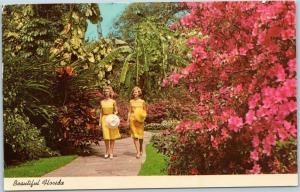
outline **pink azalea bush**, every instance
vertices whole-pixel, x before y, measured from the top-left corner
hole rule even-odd
[[[296,143],[297,135],[296,112],[297,108],[296,97],[296,55],[295,2],[221,2],[199,3],[182,3],[191,9],[190,13],[181,18],[180,22],[173,25],[173,30],[180,30],[184,33],[194,29],[201,34],[187,40],[188,45],[192,47],[193,62],[179,72],[170,74],[163,82],[163,86],[174,85],[184,82],[188,84],[191,94],[197,95],[198,103],[195,107],[199,116],[200,120],[183,122],[177,127],[173,134],[177,134],[178,140],[170,149],[174,152],[170,161],[169,174],[209,174],[232,173],[295,173],[297,168],[296,161]],[[189,167],[184,171],[181,167]]]

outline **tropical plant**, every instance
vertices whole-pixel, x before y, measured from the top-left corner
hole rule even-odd
[[[159,97],[161,90],[160,85],[164,77],[166,77],[167,73],[176,69],[176,68],[186,66],[189,61],[190,61],[188,56],[189,48],[186,46],[185,41],[186,36],[180,35],[179,33],[171,31],[164,23],[156,22],[156,17],[148,17],[143,19],[143,21],[136,24],[133,32],[135,36],[134,42],[132,44],[132,48],[125,60],[120,75],[120,89],[132,91],[130,90],[135,86],[140,86],[145,94],[148,100]]]
[[[22,161],[34,159],[43,156],[47,156],[51,155],[50,149],[46,147],[45,140],[41,134],[40,130],[32,124],[30,123],[29,118],[24,115],[19,115],[21,114],[17,110],[11,111],[13,110],[5,110],[4,115],[4,157],[6,163],[12,163],[12,160]]]
[[[4,63],[4,118],[8,117],[7,113],[11,110],[21,117],[31,124],[34,129],[38,128],[45,137],[47,145],[57,149],[57,144],[64,134],[56,125],[60,102],[57,97],[59,95],[51,88],[55,87],[57,73],[59,73],[60,69],[59,65],[65,67],[67,73],[72,73],[72,68],[64,65],[71,55],[71,60],[75,60],[79,56],[78,45],[82,46],[81,39],[87,27],[86,19],[97,22],[101,19],[99,9],[96,4],[83,4],[79,5],[71,4],[62,4],[60,5],[52,4],[50,5],[23,5],[5,6],[4,10],[3,35],[4,49],[3,53]],[[64,54],[61,58],[57,57],[54,53],[60,45],[60,41],[65,41],[60,52]],[[82,75],[77,81],[78,85],[84,78]],[[9,127],[5,127],[8,136],[11,129]],[[9,147],[6,152],[13,153]],[[72,30],[69,29],[72,23]],[[12,145],[13,143],[7,143],[5,144]],[[61,92],[65,93],[66,89]]]
[[[55,37],[55,33],[59,31],[59,26],[57,22],[52,22],[45,17],[40,11],[37,6],[31,5],[5,6],[3,14],[3,51],[4,73],[3,87],[4,115],[4,122],[8,122],[4,125],[5,135],[5,152],[10,157],[20,160],[25,160],[29,158],[34,158],[40,155],[43,147],[45,149],[46,144],[40,134],[45,135],[44,131],[50,129],[53,122],[53,118],[56,114],[56,109],[51,104],[51,93],[50,88],[54,70],[54,66],[51,65],[47,57],[47,53],[51,44]],[[11,146],[19,146],[23,152],[19,151]],[[23,144],[27,140],[32,141],[32,144]],[[47,30],[50,25],[53,30]],[[36,150],[34,150],[32,145],[36,145]],[[13,135],[14,139],[8,138]],[[12,118],[16,118],[14,123]],[[24,123],[28,124],[25,127]]]
[[[151,17],[155,18],[154,22],[157,23],[157,22],[162,23],[166,26],[171,23],[177,20],[179,14],[185,12],[186,8],[177,3],[152,2],[150,3],[133,3],[129,4],[125,11],[122,14],[114,23],[113,29],[112,36],[117,37],[124,40],[128,42],[133,42],[135,38],[135,25],[137,25],[144,22],[144,18],[151,18]]]

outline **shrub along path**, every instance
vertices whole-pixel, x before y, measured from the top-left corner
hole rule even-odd
[[[128,138],[117,140],[115,144],[114,155],[114,159],[104,159],[105,147],[104,142],[101,142],[100,146],[93,145],[94,155],[85,157],[81,156],[65,166],[47,174],[43,177],[63,177],[86,176],[137,176],[141,167],[144,162],[146,158],[145,150],[145,146],[149,143],[152,134],[149,132],[145,132],[144,147],[144,154],[140,159],[136,159],[135,148],[131,137]]]

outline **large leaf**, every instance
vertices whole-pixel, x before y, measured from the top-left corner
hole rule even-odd
[[[100,65],[106,65],[104,64],[108,63],[116,58],[117,58],[117,56],[121,53],[125,51],[127,52],[128,50],[128,52],[132,50],[131,49],[129,46],[121,46],[123,47],[119,47],[111,51],[105,58],[100,61]]]
[[[124,83],[128,69],[129,69],[129,62],[133,54],[129,54],[125,60],[121,71],[120,79],[120,83]]]

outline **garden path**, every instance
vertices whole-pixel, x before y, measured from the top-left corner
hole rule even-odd
[[[116,141],[114,152],[114,159],[104,159],[105,146],[103,142],[98,146],[94,145],[93,148],[94,155],[85,157],[81,156],[77,158],[73,161],[65,166],[51,172],[43,176],[46,177],[57,177],[96,176],[137,176],[140,169],[146,158],[145,149],[144,153],[140,159],[136,159],[135,154],[135,148],[131,137]],[[144,144],[144,149],[149,142],[151,138],[152,134],[149,132],[145,132]]]

